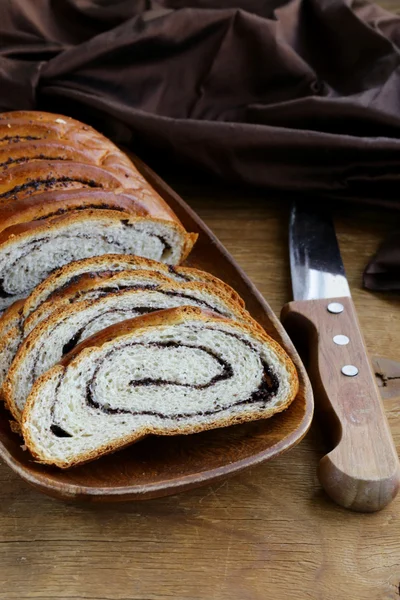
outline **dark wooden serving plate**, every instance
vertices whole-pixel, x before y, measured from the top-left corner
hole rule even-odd
[[[199,233],[199,240],[186,264],[211,272],[228,283],[240,293],[253,317],[264,327],[266,331],[284,347],[296,365],[300,380],[300,392],[288,410],[270,419],[187,436],[165,437],[150,437],[124,450],[79,467],[64,471],[35,463],[28,452],[21,448],[22,439],[11,431],[9,425],[9,414],[4,409],[0,409],[0,457],[27,482],[44,493],[58,498],[102,502],[146,499],[173,494],[225,478],[246,468],[269,460],[296,445],[306,433],[311,423],[313,412],[313,399],[311,387],[305,371],[296,351],[285,331],[265,300],[210,230],[179,196],[170,189],[158,176],[136,157],[136,164],[145,177],[170,205],[188,230]]]

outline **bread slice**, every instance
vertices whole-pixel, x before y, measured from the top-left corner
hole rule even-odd
[[[25,300],[23,308],[23,318],[25,319],[42,304],[49,300],[53,300],[62,295],[65,289],[72,285],[79,285],[81,278],[94,277],[121,271],[134,270],[150,270],[164,275],[178,282],[196,281],[210,283],[217,287],[234,301],[244,307],[244,302],[237,292],[227,284],[211,274],[195,268],[169,265],[143,257],[118,254],[106,254],[104,255],[91,257],[72,262],[56,270],[33,290],[29,297]]]
[[[255,330],[258,326],[247,312],[210,284],[189,282],[180,284],[174,282],[159,286],[155,289],[124,289],[93,300],[88,300],[73,304],[56,311],[38,325],[22,342],[9,370],[3,386],[3,394],[9,409],[18,421],[31,386],[40,375],[59,361],[68,352],[82,340],[108,326],[120,321],[163,309],[189,305],[211,310],[215,313],[245,323],[250,323]]]
[[[53,270],[75,260],[92,256],[119,252],[143,256],[173,265],[182,261],[190,251],[197,236],[193,234],[189,234],[177,223],[146,217],[128,217],[115,211],[83,210],[75,213],[48,219],[44,221],[34,221],[13,226],[0,233],[0,310],[3,310],[15,301],[29,295],[35,286],[45,279]]]
[[[78,289],[82,281],[86,288],[87,283],[99,277],[110,277],[114,273],[122,271],[149,270],[163,275],[171,280],[180,282],[199,281],[211,283],[244,308],[244,302],[237,292],[227,284],[209,273],[193,268],[167,265],[153,260],[137,256],[118,254],[106,254],[74,261],[54,271],[34,289],[27,299],[15,302],[5,311],[0,319],[0,342],[7,332],[14,327],[23,328],[26,319],[45,302],[57,300],[61,297],[69,296],[71,289]]]
[[[73,262],[52,273],[48,278],[36,287],[28,298],[14,303],[4,314],[0,320],[0,387],[2,385],[21,342],[36,325],[60,306],[60,301],[64,304],[89,298],[92,291],[102,295],[114,288],[119,288],[128,282],[131,286],[143,284],[146,272],[150,274],[154,281],[154,276],[158,275],[157,284],[179,282],[203,282],[209,284],[232,301],[244,308],[244,302],[232,288],[214,276],[194,268],[168,266],[162,263],[139,257],[126,255],[104,255]],[[118,276],[122,275],[122,281]]]
[[[148,270],[108,272],[96,275],[90,274],[82,275],[67,286],[65,286],[39,307],[25,319],[23,326],[24,335],[27,336],[37,325],[54,312],[66,306],[87,300],[93,300],[114,292],[130,289],[157,289],[163,285],[173,285],[178,278],[171,277],[171,271],[168,275]],[[230,294],[226,294],[225,288],[210,281],[204,289],[208,291],[212,291],[221,298],[225,296],[229,303],[237,301]],[[184,284],[184,290],[191,289],[198,290],[198,285],[190,286]],[[197,270],[184,269],[189,272]],[[241,302],[237,305],[242,307]]]
[[[22,431],[27,447],[37,461],[66,468],[95,459],[133,443],[150,434],[159,435],[189,434],[269,417],[287,408],[296,396],[299,383],[294,365],[279,345],[257,329],[213,316],[195,308],[177,308],[163,311],[118,324],[91,338],[60,364],[47,371],[34,385],[25,408],[22,421]]]
[[[23,328],[24,337],[26,337],[36,326],[53,313],[71,305],[75,307],[80,302],[87,300],[96,300],[109,294],[126,290],[135,290],[158,289],[163,286],[173,285],[175,282],[167,276],[160,273],[147,270],[138,270],[134,271],[120,271],[116,273],[104,273],[95,276],[89,275],[80,277],[78,281],[73,283],[59,291],[58,295],[45,302],[37,309],[24,321]]]

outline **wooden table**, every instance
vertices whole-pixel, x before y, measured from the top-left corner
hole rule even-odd
[[[304,600],[385,600],[399,598],[400,568],[400,498],[379,514],[364,515],[348,512],[332,504],[321,491],[316,476],[316,466],[326,447],[315,425],[304,441],[292,451],[278,459],[221,483],[174,497],[124,505],[86,506],[68,505],[41,495],[28,487],[4,465],[0,464],[0,599],[73,600]],[[290,296],[287,244],[288,206],[243,192],[234,194],[227,190],[172,181],[173,185],[211,227],[254,281],[277,313]],[[370,293],[361,289],[361,274],[366,262],[384,236],[394,225],[394,213],[345,206],[336,213],[337,230],[353,294],[370,353],[400,359],[400,297]],[[400,446],[400,403],[400,399],[385,401],[396,442]]]

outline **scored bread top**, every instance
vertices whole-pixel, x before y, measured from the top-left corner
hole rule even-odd
[[[48,113],[21,111],[17,113],[0,113],[0,147],[7,147],[16,144],[35,144],[42,140],[49,142],[66,142],[68,146],[74,147],[85,154],[87,159],[92,156],[94,160],[99,160],[96,151],[103,153],[102,166],[119,174],[120,178],[125,177],[137,182],[155,192],[126,155],[114,144],[104,136],[89,126],[69,118],[54,114]]]
[[[97,166],[69,161],[38,161],[19,164],[7,169],[3,169],[0,175],[0,201],[16,200],[56,188],[63,189],[69,186],[77,188],[82,187],[115,190],[121,187],[120,181],[110,172]]]
[[[5,172],[19,165],[31,163],[36,163],[39,168],[43,168],[45,163],[50,161],[57,162],[63,161],[96,166],[113,174],[118,180],[123,188],[137,191],[146,196],[162,202],[161,198],[149,184],[133,169],[122,168],[120,163],[114,164],[115,156],[111,155],[108,148],[87,148],[55,140],[40,140],[12,143],[0,147],[0,168]]]
[[[71,118],[60,115],[38,111],[17,111],[0,114],[0,166],[5,170],[11,167],[32,161],[39,163],[48,159],[60,162],[65,161],[72,161],[80,163],[88,163],[100,167],[114,175],[124,189],[135,190],[145,199],[154,204],[158,203],[162,212],[169,213],[169,218],[178,220],[168,205],[142,175],[127,155],[108,139],[91,127]],[[43,163],[39,169],[48,169]]]
[[[10,168],[20,164],[37,161],[70,161],[91,164],[101,167],[109,154],[109,150],[102,148],[83,148],[57,140],[40,139],[35,141],[11,143],[0,147],[0,168]],[[137,179],[136,186],[139,187],[139,179]]]
[[[107,150],[111,156],[115,156],[124,168],[136,172],[138,179],[144,179],[125,154],[110,140],[92,127],[70,117],[41,111],[15,111],[13,112],[5,112],[0,114],[0,145],[6,145],[10,142],[17,143],[26,141],[51,140],[60,140],[75,144],[80,148]]]
[[[17,224],[61,215],[73,211],[86,209],[107,210],[117,210],[131,215],[152,217],[169,221],[178,222],[173,212],[149,196],[144,196],[136,191],[118,189],[111,191],[100,189],[91,189],[83,188],[79,189],[55,190],[24,197],[23,199],[7,201],[0,204],[0,231]]]

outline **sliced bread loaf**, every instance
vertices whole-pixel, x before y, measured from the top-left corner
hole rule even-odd
[[[23,413],[22,430],[27,447],[37,460],[63,468],[67,468],[117,450],[150,434],[163,435],[188,434],[268,417],[287,408],[297,394],[298,380],[294,366],[280,346],[265,334],[248,326],[212,316],[196,308],[178,308],[159,312],[113,326],[88,340],[60,364],[49,370],[34,385]]]
[[[93,300],[87,300],[57,310],[36,326],[22,342],[8,372],[3,387],[3,394],[9,409],[18,421],[31,387],[38,377],[57,362],[82,340],[108,326],[120,321],[163,309],[189,305],[211,310],[215,313],[245,323],[250,323],[254,329],[259,327],[247,312],[212,285],[204,283],[171,283],[160,285],[155,289],[139,290],[134,284],[132,289],[124,289]],[[8,334],[8,346],[13,346],[10,342],[12,330]],[[15,343],[12,350],[15,352]]]

